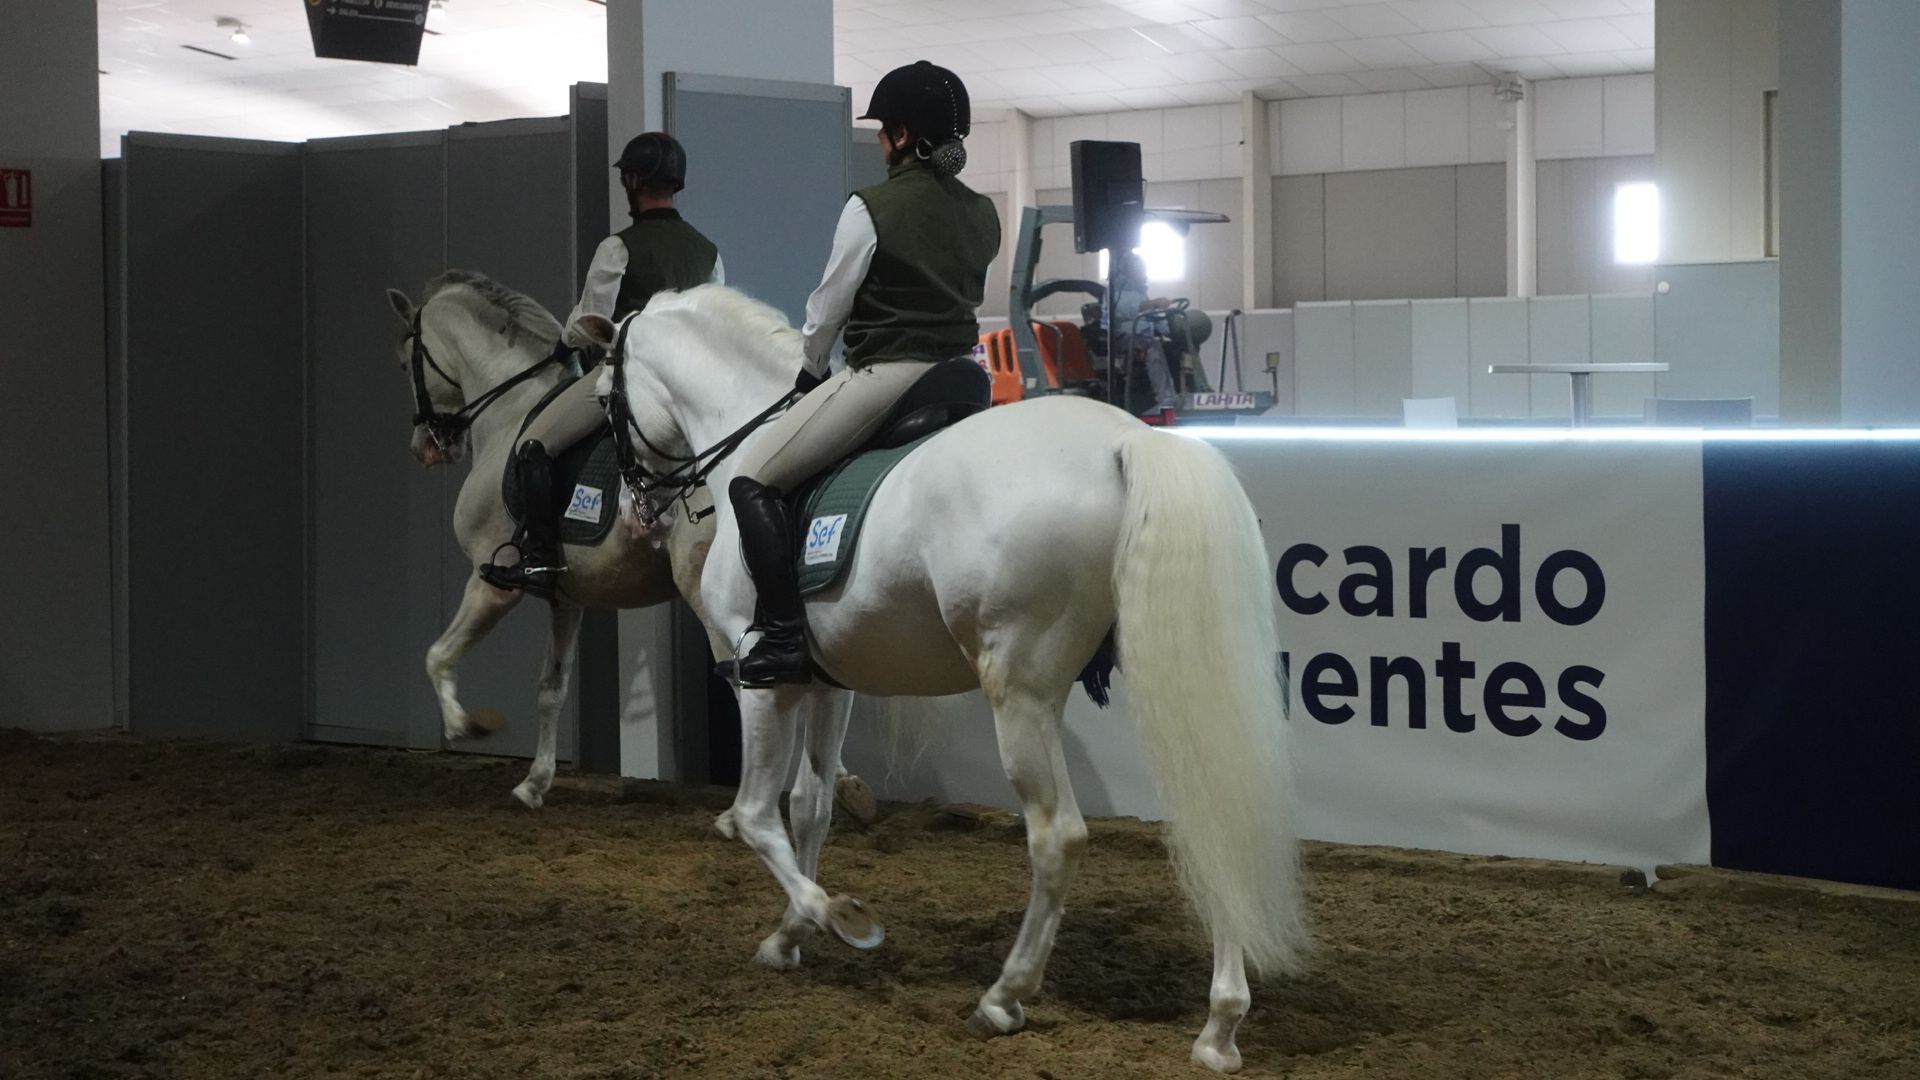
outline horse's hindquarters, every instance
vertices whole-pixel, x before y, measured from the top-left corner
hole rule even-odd
[[[994,409],[941,434],[899,465],[874,496],[866,527],[840,585],[809,604],[809,618],[823,663],[836,678],[862,693],[930,696],[963,692],[997,677],[1018,677],[1046,690],[1065,690],[1113,624],[1112,564],[1125,500],[1116,453],[1120,437],[1135,430],[1122,414],[1090,402],[1062,399]]]

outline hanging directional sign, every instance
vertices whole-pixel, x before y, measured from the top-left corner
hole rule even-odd
[[[316,57],[417,65],[429,0],[306,0],[307,14]]]

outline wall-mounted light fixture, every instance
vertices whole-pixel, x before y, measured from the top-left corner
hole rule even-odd
[[[218,28],[231,30],[230,38],[235,44],[250,44],[250,37],[247,26],[239,19],[227,16],[216,17],[216,24]]]

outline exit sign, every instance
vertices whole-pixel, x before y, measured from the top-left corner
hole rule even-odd
[[[0,169],[0,227],[31,227],[31,170],[9,169]]]

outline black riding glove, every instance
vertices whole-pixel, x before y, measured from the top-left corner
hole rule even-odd
[[[809,369],[803,366],[796,378],[795,387],[802,394],[808,393],[826,381],[825,377],[813,374]]]

